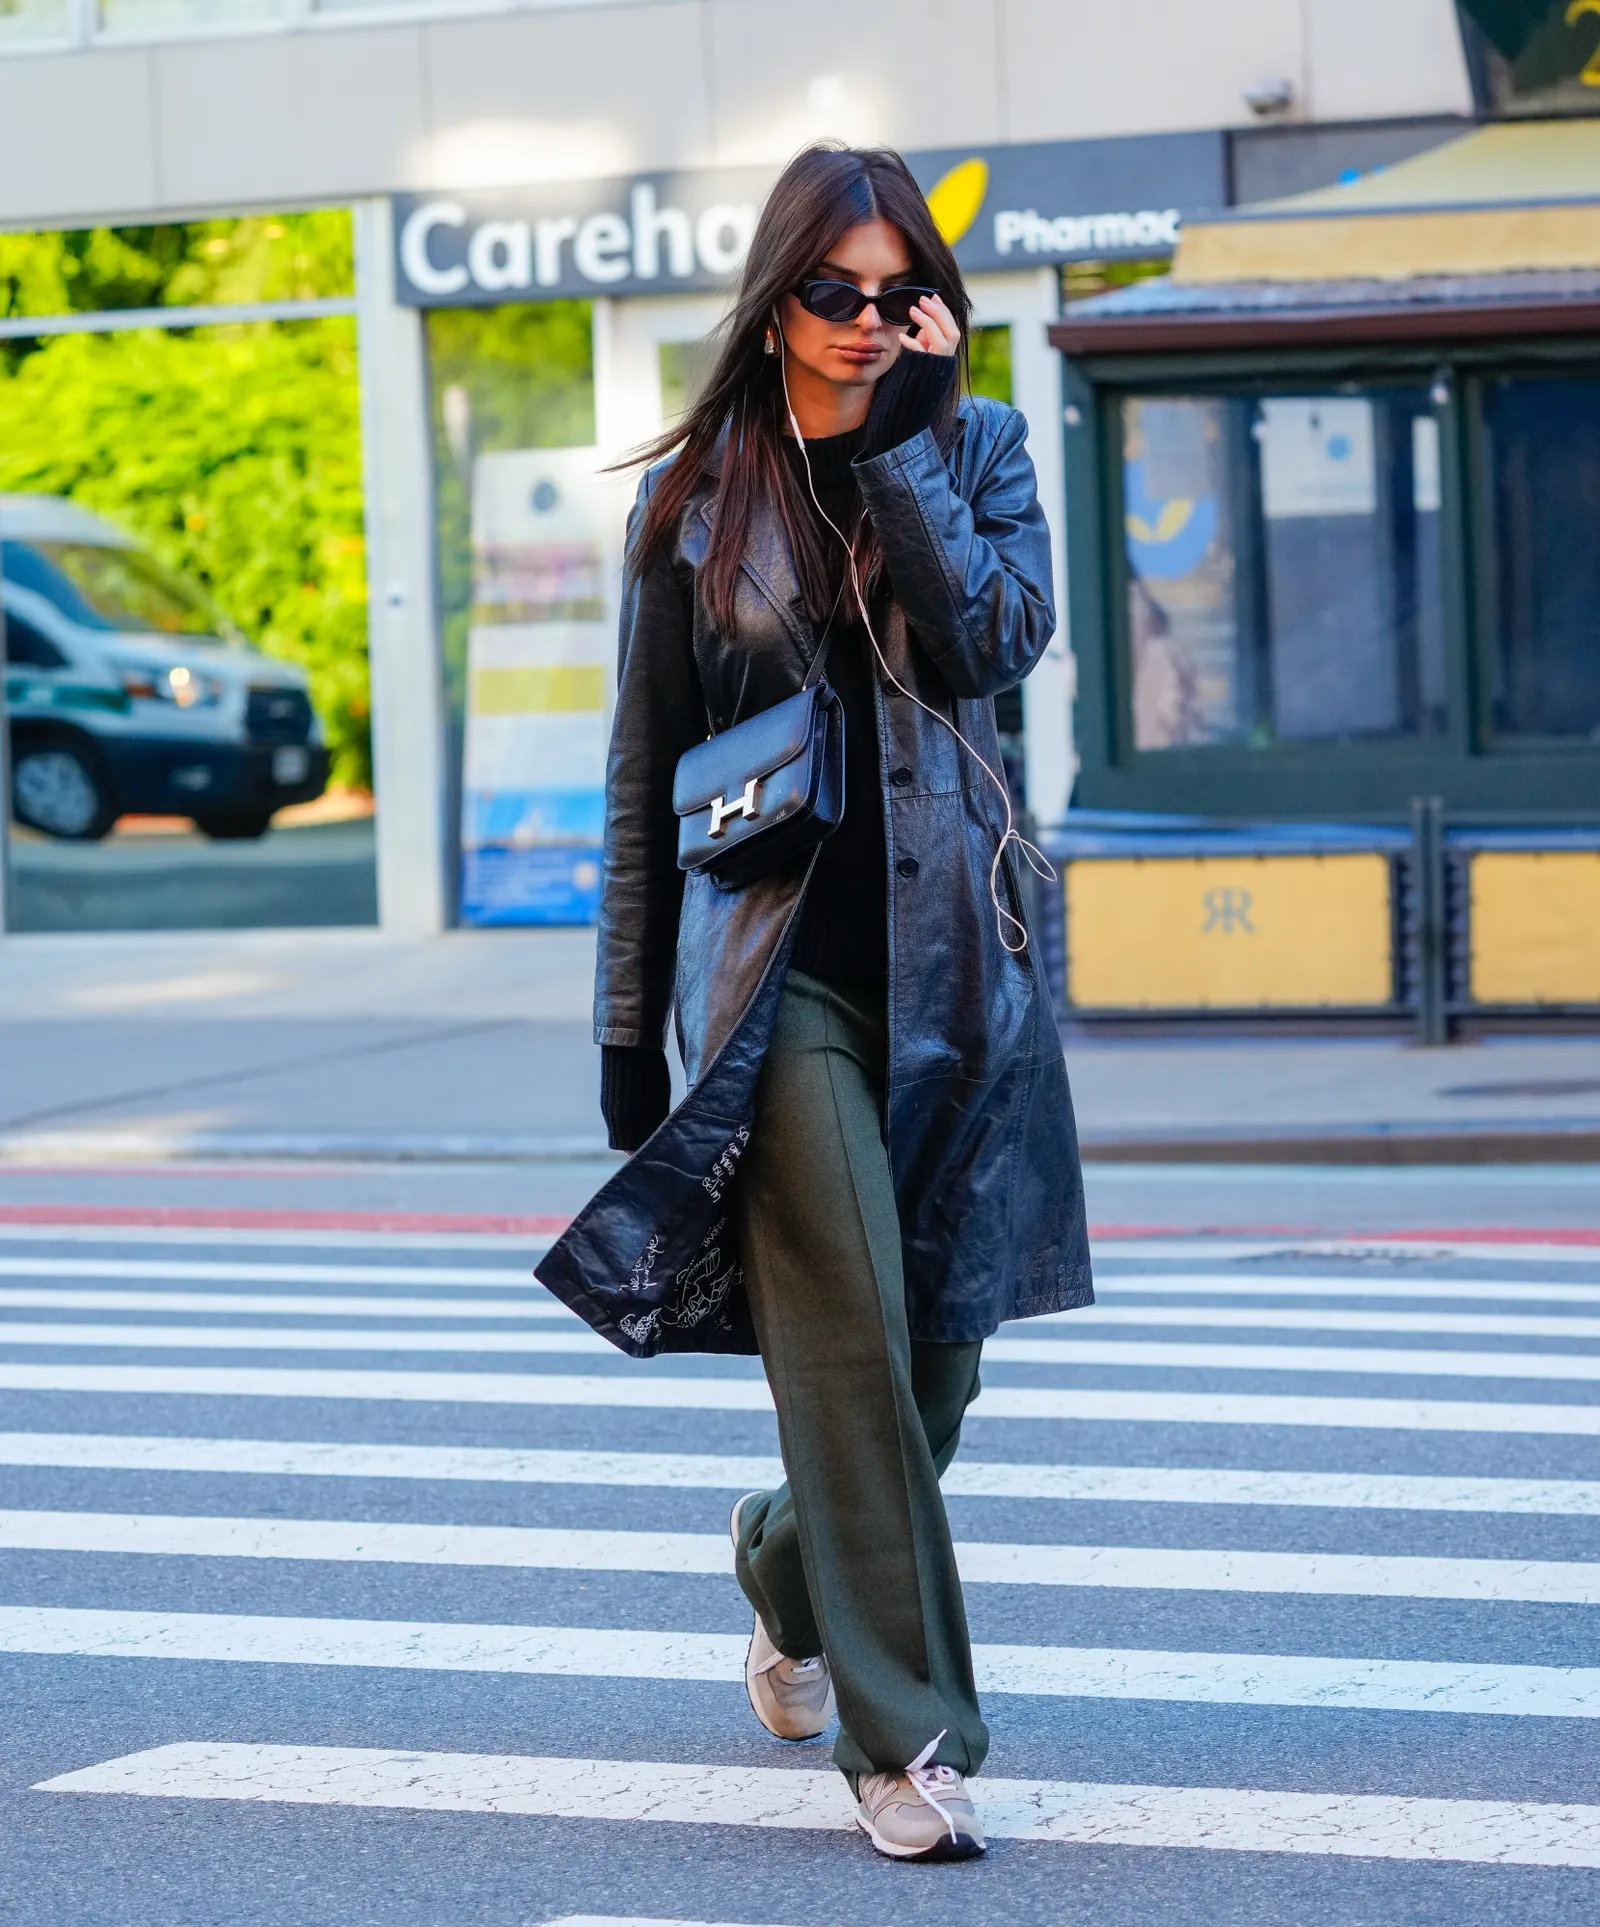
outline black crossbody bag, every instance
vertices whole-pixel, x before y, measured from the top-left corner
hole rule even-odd
[[[679,759],[673,785],[673,809],[679,820],[678,865],[684,871],[709,874],[720,887],[735,889],[813,849],[839,826],[845,807],[844,722],[843,705],[822,674],[831,635],[825,632],[800,692],[697,744]]]

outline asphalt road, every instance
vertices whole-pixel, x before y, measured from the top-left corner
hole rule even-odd
[[[11,867],[11,927],[22,932],[146,931],[325,927],[373,924],[377,919],[374,830],[370,819],[274,828],[256,842],[212,842],[196,831],[151,833],[117,830],[101,844],[64,843],[12,828]]]
[[[641,1367],[607,1351],[527,1281],[535,1228],[427,1229],[464,1174],[411,1174],[409,1227],[365,1185],[166,1173],[167,1224],[88,1224],[84,1200],[135,1219],[135,1177],[6,1174],[0,1210],[0,1917],[30,1927],[520,1926],[578,1917],[819,1927],[1165,1923],[1591,1923],[1600,1913],[1600,1557],[1600,1219],[1544,1241],[1536,1226],[1583,1218],[1576,1173],[1524,1178],[1513,1199],[1413,1172],[1300,1186],[1293,1236],[1118,1235],[1099,1241],[1100,1306],[1000,1334],[948,1488],[995,1750],[979,1788],[992,1830],[987,1860],[954,1868],[889,1866],[854,1833],[824,1746],[782,1747],[754,1724],[739,1679],[748,1615],[726,1566],[729,1503],[767,1475],[776,1435],[753,1362],[692,1359]],[[1190,1223],[1283,1223],[1279,1174],[1258,1174]],[[292,1230],[289,1203],[361,1196],[343,1229]],[[1384,1226],[1511,1225],[1520,1237],[1351,1237]]]

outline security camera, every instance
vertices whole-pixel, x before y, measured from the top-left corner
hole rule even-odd
[[[1292,80],[1282,77],[1260,79],[1243,89],[1243,99],[1256,116],[1265,117],[1286,112],[1293,103],[1295,91]]]

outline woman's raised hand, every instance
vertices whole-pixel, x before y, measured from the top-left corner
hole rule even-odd
[[[960,342],[960,330],[950,311],[940,296],[936,294],[919,299],[911,319],[917,333],[901,332],[900,339],[902,347],[914,352],[951,356],[956,353]]]

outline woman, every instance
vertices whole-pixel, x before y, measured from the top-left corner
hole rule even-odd
[[[988,1749],[940,1484],[977,1385],[981,1342],[1001,1321],[1092,1301],[1071,1103],[1045,981],[1027,933],[990,699],[1026,675],[1053,633],[1049,543],[1018,413],[957,392],[969,305],[956,264],[899,156],[819,145],[792,161],[765,206],[714,374],[683,423],[654,447],[633,514],[610,764],[596,1015],[609,1141],[632,1156],[539,1267],[541,1278],[627,1351],[760,1349],[776,1407],[787,1483],[740,1499],[732,1518],[738,1580],[757,1614],[746,1674],[752,1708],[775,1736],[813,1739],[839,1710],[836,1752],[874,1846],[897,1859],[966,1858],[985,1844],[966,1783]],[[672,777],[685,751],[799,691],[826,636],[826,677],[843,704],[846,777],[843,821],[814,854],[733,891],[678,868]],[[690,1093],[671,1115],[664,1026],[674,1004]]]

